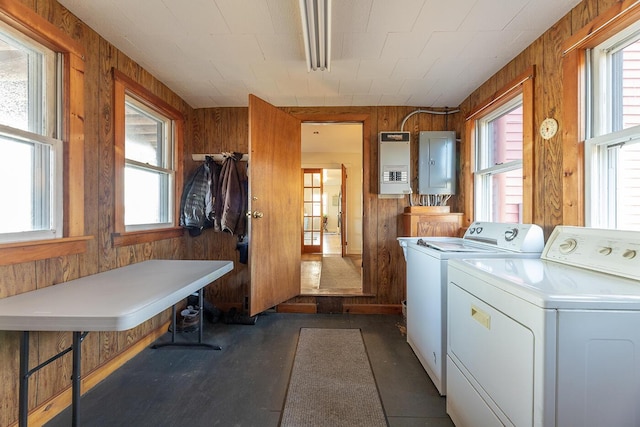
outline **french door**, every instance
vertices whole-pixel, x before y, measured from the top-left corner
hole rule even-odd
[[[302,221],[303,225],[302,230],[302,253],[322,253],[323,231],[324,225],[322,193],[323,195],[323,169],[302,169],[303,181],[303,204]]]

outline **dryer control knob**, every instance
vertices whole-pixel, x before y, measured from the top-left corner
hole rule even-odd
[[[577,241],[574,239],[567,239],[559,245],[559,249],[560,253],[564,254],[568,254],[572,252],[576,249],[577,245]]]
[[[598,251],[600,254],[606,256],[611,254],[612,252],[612,248],[610,247],[601,247]]]
[[[513,241],[517,236],[518,234],[518,228],[514,228],[507,230],[505,233],[505,240],[509,242]]]
[[[633,259],[636,255],[636,250],[628,249],[624,251],[622,256],[626,259]]]

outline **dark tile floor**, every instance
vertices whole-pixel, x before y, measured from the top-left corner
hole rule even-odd
[[[361,328],[389,426],[394,427],[427,426],[454,426],[445,411],[445,398],[440,396],[407,343],[398,326],[403,318],[389,315],[287,314],[268,312],[259,316],[254,326],[205,323],[205,341],[222,346],[221,351],[184,348],[146,349],[82,397],[80,409],[80,426],[89,426],[277,426],[283,406],[300,327],[339,328]],[[46,427],[70,426],[71,412],[69,408],[45,425]],[[189,339],[197,340],[196,333],[178,335],[178,340]],[[170,340],[169,334],[157,342]]]

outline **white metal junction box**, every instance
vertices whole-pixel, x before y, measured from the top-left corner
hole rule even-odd
[[[379,194],[392,194],[396,195],[407,194],[411,194],[410,177],[410,132],[379,132]]]
[[[418,189],[418,194],[424,195],[431,194],[452,195],[456,193],[455,141],[455,132],[451,131],[421,131],[419,135]]]

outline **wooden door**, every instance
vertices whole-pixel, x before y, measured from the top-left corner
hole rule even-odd
[[[346,168],[343,163],[341,166],[342,173],[341,180],[341,198],[340,203],[341,231],[341,254],[343,258],[347,253],[347,172]]]
[[[300,269],[301,265],[300,242],[301,219],[300,215],[301,197],[301,141],[301,121],[255,96],[249,94],[249,142],[250,162],[248,170],[249,188],[249,211],[251,215],[249,221],[249,266],[250,272],[249,311],[252,316],[300,294]]]

